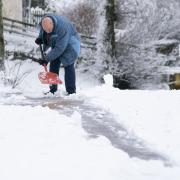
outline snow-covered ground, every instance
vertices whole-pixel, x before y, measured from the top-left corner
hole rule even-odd
[[[15,179],[21,180],[28,179],[44,179],[62,179],[66,180],[77,179],[97,180],[101,179],[106,180],[120,180],[118,179],[135,180],[179,180],[180,174],[180,144],[178,139],[180,126],[178,113],[180,105],[180,91],[122,91],[112,87],[112,80],[111,76],[105,76],[106,84],[101,85],[87,77],[77,73],[77,83],[78,93],[67,98],[75,101],[81,98],[86,100],[91,104],[106,110],[114,115],[117,122],[126,128],[129,132],[146,141],[149,148],[156,150],[169,158],[169,166],[165,166],[163,162],[158,160],[150,160],[148,161],[137,158],[130,158],[127,153],[120,149],[113,147],[108,139],[103,136],[93,139],[89,138],[88,133],[82,128],[82,116],[80,112],[75,111],[69,116],[65,113],[60,112],[41,106],[25,106],[13,105],[17,102],[28,101],[27,97],[37,98],[42,96],[42,91],[49,89],[46,85],[41,85],[37,78],[37,74],[42,68],[36,63],[28,61],[22,65],[22,71],[32,70],[30,74],[26,78],[17,88],[13,90],[9,87],[5,87],[1,82],[0,89],[0,179],[4,180]],[[64,97],[64,84],[59,90],[59,102]],[[61,77],[63,77],[63,69],[61,71]],[[4,94],[10,93],[8,97]]]
[[[46,102],[54,98],[44,98],[42,91],[48,91],[48,86],[41,84],[38,79],[38,73],[44,69],[36,63],[27,60],[19,65],[19,61],[6,61],[7,70],[5,75],[0,74],[0,79],[5,78],[7,83],[13,84],[17,77],[21,77],[27,72],[27,76],[19,82],[14,90],[11,86],[5,85],[0,80],[0,180],[42,180],[57,179],[70,180],[74,179],[83,180],[168,180],[179,180],[180,174],[180,143],[178,139],[180,126],[179,118],[180,96],[180,91],[123,91],[112,87],[112,78],[109,74],[105,78],[105,84],[101,85],[88,74],[82,74],[77,70],[77,94],[65,98],[65,89],[64,84],[59,87],[59,91],[55,98],[60,111],[55,108],[51,109],[45,106]],[[71,102],[84,101],[95,109],[88,109],[89,117],[88,123],[93,125],[95,117],[92,111],[101,110],[110,114],[116,123],[109,121],[108,124],[104,123],[104,127],[108,126],[110,130],[116,129],[115,125],[120,125],[128,131],[118,131],[119,134],[126,133],[127,141],[129,136],[129,149],[133,137],[139,141],[143,140],[147,146],[146,150],[157,152],[166,158],[166,162],[160,159],[154,160],[154,158],[147,160],[138,156],[130,157],[127,151],[133,151],[133,148],[126,151],[122,148],[116,147],[112,142],[110,138],[114,138],[113,135],[106,136],[100,135],[95,138],[91,137],[83,125],[83,113],[86,109],[79,110],[81,104],[71,106],[67,106],[69,99]],[[30,52],[31,48],[34,52],[36,47],[32,38],[16,37],[14,35],[4,34],[7,41],[6,49],[10,51],[18,50]],[[103,119],[106,120],[106,113],[98,115]],[[60,76],[63,81],[64,72],[61,68]],[[117,138],[115,141],[124,141],[124,139]],[[67,114],[71,109],[72,113]],[[140,145],[139,149],[144,150]],[[38,103],[42,100],[42,104]]]

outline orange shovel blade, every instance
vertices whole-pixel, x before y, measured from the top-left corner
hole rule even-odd
[[[49,72],[43,71],[45,72],[40,72],[38,75],[38,77],[42,84],[62,84],[62,82],[57,74],[50,72]]]

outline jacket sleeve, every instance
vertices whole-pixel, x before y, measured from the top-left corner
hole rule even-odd
[[[56,59],[60,56],[62,55],[66,48],[68,44],[69,40],[69,36],[70,36],[68,32],[64,29],[62,29],[57,35],[55,42],[55,47],[46,55],[46,59],[48,62],[52,61]]]
[[[45,43],[43,37],[43,30],[40,26],[40,29],[39,34],[37,38],[40,38],[42,40],[43,44],[43,51],[45,51],[49,48]]]

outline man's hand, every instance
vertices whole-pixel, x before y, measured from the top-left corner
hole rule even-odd
[[[44,65],[48,66],[46,65],[49,63],[45,60],[39,59],[38,63],[43,66]]]
[[[38,45],[43,44],[43,42],[41,38],[36,38],[35,43]]]

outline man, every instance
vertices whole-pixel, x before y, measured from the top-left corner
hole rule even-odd
[[[80,53],[80,39],[78,34],[75,28],[71,22],[69,20],[62,16],[51,14],[50,14],[43,17],[40,24],[40,32],[38,37],[35,41],[36,44],[43,44],[43,50],[45,51],[49,49],[50,47],[50,51],[46,54],[45,55],[45,60],[40,60],[39,62],[41,65],[50,63],[50,67],[49,71],[55,73],[59,75],[59,71],[61,63],[63,64],[65,71],[65,84],[67,93],[70,94],[76,93],[76,80],[74,64]],[[49,92],[54,94],[57,90],[58,86],[54,84],[50,86],[50,90]]]

